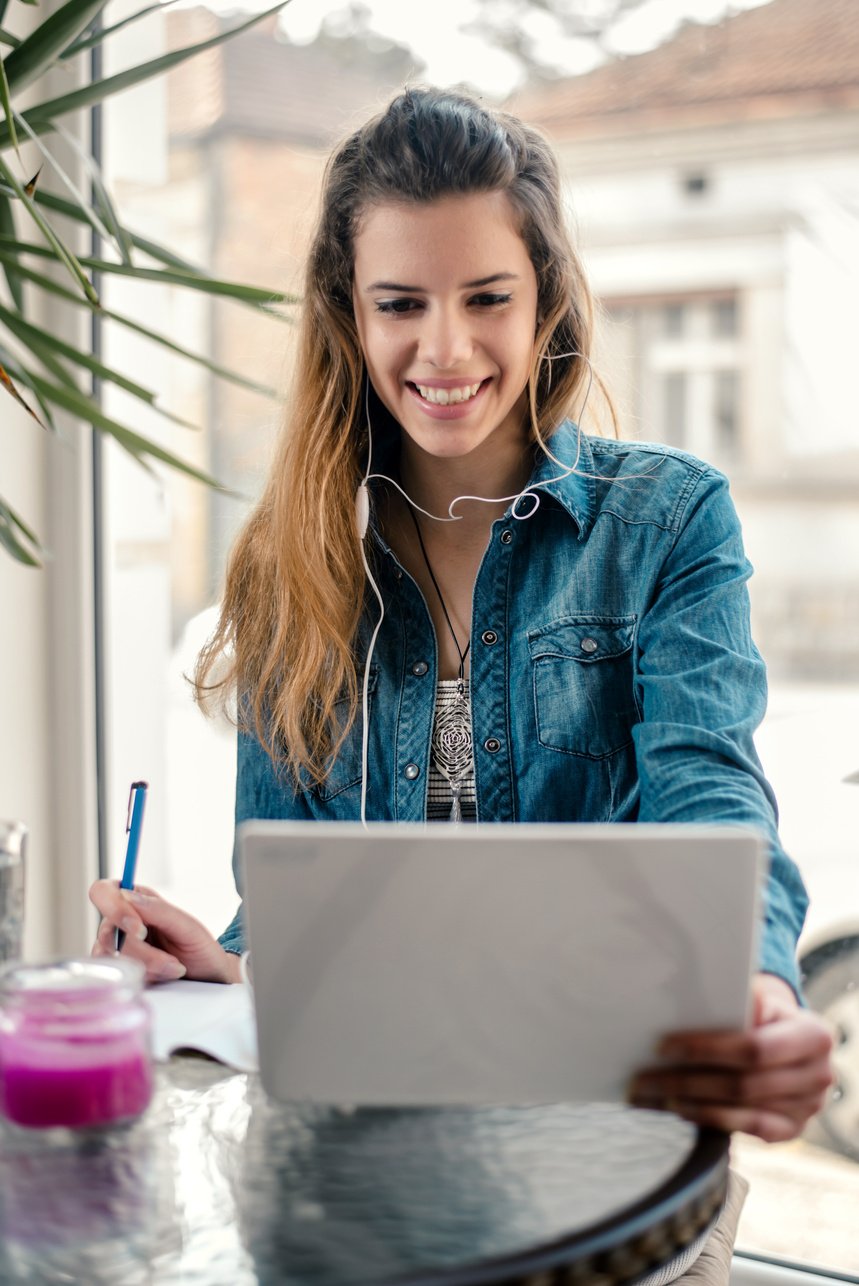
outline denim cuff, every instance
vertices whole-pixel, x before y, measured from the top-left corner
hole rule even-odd
[[[757,967],[758,971],[774,974],[786,982],[794,991],[800,1004],[804,1007],[806,1003],[802,994],[799,967],[796,956],[795,934],[790,927],[767,918],[759,949]]]
[[[231,923],[217,939],[226,952],[240,955],[246,950],[245,935],[243,921],[243,908],[241,903]]]

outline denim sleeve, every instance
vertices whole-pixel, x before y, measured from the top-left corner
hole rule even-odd
[[[706,469],[679,499],[676,534],[639,627],[637,642],[637,697],[644,717],[634,730],[641,794],[639,821],[720,822],[754,826],[766,837],[770,868],[764,893],[758,968],[782,977],[800,994],[796,949],[808,902],[799,872],[782,847],[777,830],[777,805],[754,748],[753,735],[766,709],[766,671],[751,636],[747,584],[752,568],[744,553],[739,521],[724,476]]]
[[[246,949],[243,919],[243,906],[240,904],[235,916],[225,931],[217,939],[227,952],[241,954]]]
[[[237,741],[237,765],[235,819],[236,827],[245,820],[299,818],[309,816],[304,795],[279,778],[271,759],[255,736],[239,730]],[[243,907],[241,903],[232,921],[218,939],[225,950],[239,954],[246,950],[246,938]],[[232,865],[237,890],[242,896],[242,874],[237,841],[234,840]]]

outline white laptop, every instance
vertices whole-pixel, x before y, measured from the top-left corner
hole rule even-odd
[[[739,1028],[746,1022],[753,966],[763,845],[756,833],[730,827],[637,824],[444,825],[248,822],[239,827],[262,1080],[272,1098],[363,1105],[480,1104],[622,1099],[632,1071],[649,1062],[660,1033],[685,1028]]]

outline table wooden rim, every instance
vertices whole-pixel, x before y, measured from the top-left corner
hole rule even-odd
[[[700,1129],[695,1147],[674,1175],[645,1197],[581,1232],[561,1237],[530,1250],[484,1259],[477,1264],[391,1278],[385,1286],[496,1286],[622,1286],[646,1276],[697,1239],[718,1218],[727,1194],[730,1135],[717,1130]],[[620,1232],[626,1233],[624,1241],[617,1240]]]

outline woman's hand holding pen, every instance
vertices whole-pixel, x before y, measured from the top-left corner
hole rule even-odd
[[[121,889],[116,881],[99,880],[92,885],[89,892],[90,899],[101,914],[102,918],[92,955],[114,955],[116,929],[122,930],[125,935],[123,954],[138,959],[146,967],[146,983],[169,981],[184,977],[193,980],[230,983],[239,981],[239,957],[225,951],[209,931],[194,917],[162,898],[152,889],[138,885],[132,890]]]
[[[700,1125],[745,1132],[774,1143],[798,1137],[810,1117],[819,1111],[833,1082],[831,1061],[832,1035],[822,1019],[810,1011],[801,1009],[789,985],[774,975],[758,973],[753,982],[754,1021],[747,1031],[674,1033],[664,1039],[659,1051],[663,1064],[643,1070],[634,1080],[629,1097],[636,1106],[668,1109]]]

